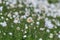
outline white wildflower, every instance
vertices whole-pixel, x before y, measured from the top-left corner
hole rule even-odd
[[[1,7],[0,5],[0,11],[4,10],[3,9],[2,5]]]
[[[45,20],[45,26],[49,28],[50,29],[52,29],[54,26],[51,22],[50,20]]]
[[[39,23],[41,22],[36,22],[37,25],[41,24]]]
[[[2,3],[2,0],[0,0],[0,3]]]
[[[20,27],[17,27],[16,30],[20,30]]]
[[[60,38],[60,34],[58,34],[58,38]]]
[[[41,38],[39,38],[39,40],[44,40]]]
[[[53,34],[51,32],[49,36],[51,38],[53,38]]]
[[[26,38],[28,36],[25,35],[22,37]]]
[[[41,28],[39,29],[43,31],[45,29],[46,28]]]
[[[12,35],[12,32],[7,33],[10,35]]]
[[[5,21],[0,24],[4,27],[7,26],[7,23]]]
[[[27,20],[28,23],[34,22],[33,21],[32,17],[28,17]]]

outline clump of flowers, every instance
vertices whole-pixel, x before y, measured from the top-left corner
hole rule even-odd
[[[12,39],[12,40],[16,39],[17,40],[47,40],[51,39],[51,40],[55,39],[55,35],[57,40],[59,37],[59,40],[60,40],[60,30],[59,32],[60,28],[60,5],[59,7],[60,3],[60,2],[55,4],[51,3],[52,4],[48,3],[48,0],[0,0],[1,5],[0,8],[0,26],[1,30],[0,28],[0,34],[4,35],[2,36],[0,35],[2,39],[0,40],[5,40],[4,38],[6,38],[6,37],[11,39],[7,39],[6,40],[10,40]]]

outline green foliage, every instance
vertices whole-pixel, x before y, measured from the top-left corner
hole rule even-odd
[[[49,3],[57,3],[59,1],[57,0],[48,0]]]

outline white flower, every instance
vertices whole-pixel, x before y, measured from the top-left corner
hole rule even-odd
[[[60,21],[58,20],[56,20],[55,23],[57,26],[60,26]]]
[[[34,9],[34,12],[38,13],[37,12],[41,13],[41,10],[37,9]]]
[[[0,0],[0,3],[2,3],[2,0]]]
[[[53,27],[57,29],[57,26]]]
[[[60,32],[60,31],[58,32],[59,34]]]
[[[9,32],[9,35],[12,35],[12,32]]]
[[[1,19],[4,19],[3,15],[2,17],[1,15]]]
[[[18,15],[18,12],[13,13],[16,15]]]
[[[18,23],[18,19],[17,21],[16,19],[12,22],[17,23]]]
[[[24,33],[27,33],[27,31],[24,31]]]
[[[27,18],[24,14],[23,17],[22,15],[20,19],[26,19]]]
[[[26,8],[25,9],[25,16],[29,16],[30,14],[30,10]]]
[[[48,30],[47,28],[46,32],[50,32],[49,28]]]
[[[6,18],[6,22],[7,21],[10,19]]]
[[[50,20],[45,20],[45,26],[49,28],[50,29],[52,29],[54,26],[51,22]]]
[[[27,18],[25,14],[23,17],[25,20]]]
[[[28,36],[25,35],[22,37],[26,38]]]
[[[0,13],[1,16],[3,14],[1,13]]]
[[[49,6],[53,9],[55,9],[55,5],[53,4],[52,4]]]
[[[42,38],[38,39],[41,40],[42,40]]]
[[[43,31],[45,29],[46,28],[41,28],[39,29]]]
[[[33,21],[32,17],[28,17],[30,18],[27,18],[27,22],[29,23],[33,22]]]
[[[58,38],[60,38],[60,34],[58,34]]]
[[[51,38],[53,38],[53,34],[51,32],[49,36]]]
[[[0,24],[4,27],[7,26],[7,23],[5,21]]]
[[[36,22],[37,25],[41,24],[39,23],[41,22]]]
[[[33,6],[36,7],[38,2],[36,1],[38,0],[28,0],[26,1],[28,5],[29,4],[32,3]]]
[[[28,27],[26,23],[25,25],[25,29],[28,29]]]
[[[11,13],[10,13],[6,16],[11,17]]]
[[[25,12],[25,16],[29,16],[31,14],[29,12]]]
[[[0,11],[4,10],[3,9],[2,5],[1,7],[0,5]]]
[[[16,0],[8,0],[8,2],[12,4],[16,4],[17,3]]]
[[[17,17],[15,16],[17,15],[13,15],[13,18]]]
[[[6,2],[6,5],[9,5],[9,2]]]
[[[16,30],[20,30],[20,27],[17,27]]]
[[[50,16],[52,14],[48,13],[47,12],[47,16]]]
[[[37,20],[40,20],[44,18],[44,16],[38,16]]]
[[[16,6],[14,4],[10,4],[10,7],[13,8]]]
[[[17,18],[15,18],[13,22],[16,23],[20,23],[18,16]]]
[[[3,35],[6,35],[6,33],[3,33]]]
[[[21,4],[19,4],[18,7],[23,7],[23,5]]]

